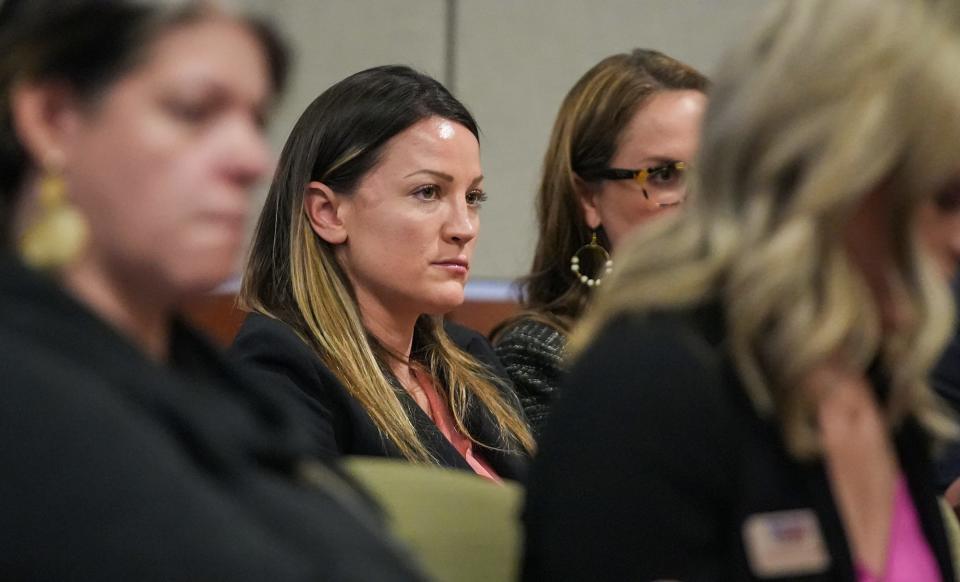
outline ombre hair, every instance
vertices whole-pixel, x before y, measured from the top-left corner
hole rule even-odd
[[[709,81],[692,67],[654,50],[636,49],[631,52],[613,55],[602,60],[583,75],[566,95],[558,112],[543,163],[541,180],[536,200],[538,240],[530,273],[519,281],[523,289],[520,318],[532,316],[564,332],[577,320],[588,302],[591,290],[580,283],[569,269],[569,259],[582,246],[590,241],[591,231],[586,222],[580,201],[582,188],[578,183],[578,174],[608,167],[632,118],[657,93],[672,90],[692,90],[705,92]],[[602,229],[598,232],[603,246],[610,248]]]
[[[761,26],[729,55],[713,81],[689,208],[633,234],[619,253],[619,262],[571,338],[571,350],[581,350],[608,322],[625,315],[718,302],[725,315],[728,349],[750,400],[761,415],[778,417],[790,452],[800,459],[820,454],[814,395],[799,388],[810,370],[840,354],[863,370],[878,361],[890,376],[890,393],[883,406],[892,426],[913,415],[939,436],[952,431],[952,424],[938,412],[926,378],[953,327],[953,310],[945,282],[921,247],[915,224],[918,210],[960,170],[960,88],[958,40],[930,4],[899,0],[808,0],[777,3]],[[891,200],[891,223],[884,233],[894,254],[894,285],[902,289],[910,320],[888,332],[881,331],[879,309],[861,272],[852,263],[844,242],[850,220],[869,194],[881,191]]]
[[[435,462],[419,438],[392,384],[387,359],[397,357],[364,328],[353,286],[335,256],[335,247],[312,231],[303,203],[310,181],[320,181],[340,195],[350,196],[362,178],[377,165],[387,141],[421,120],[436,115],[464,126],[478,137],[478,127],[469,112],[438,81],[404,66],[385,66],[365,70],[338,82],[315,99],[301,116],[286,143],[256,231],[241,290],[240,306],[287,323],[312,348],[348,391],[362,405],[380,431],[410,461]],[[458,429],[478,444],[513,451],[533,451],[533,441],[522,415],[504,398],[497,381],[484,366],[456,346],[444,331],[440,317],[422,315],[416,323],[412,359],[431,373],[451,408]],[[471,396],[490,412],[501,432],[498,444],[477,442],[464,421]]]

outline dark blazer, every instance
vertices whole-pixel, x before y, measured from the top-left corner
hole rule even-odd
[[[525,512],[526,533],[525,580],[649,580],[658,579],[735,581],[768,579],[821,581],[856,580],[849,548],[822,462],[798,462],[788,455],[776,424],[757,416],[724,349],[724,324],[719,308],[707,307],[693,313],[626,318],[610,324],[574,365],[555,405],[530,476]],[[928,542],[945,580],[955,579],[934,485],[927,437],[915,422],[908,421],[895,438],[899,460]],[[780,577],[762,578],[751,567],[747,551],[758,548],[758,536],[807,558],[802,571],[782,572]],[[790,540],[811,540],[822,539],[822,556],[798,553]]]
[[[245,321],[228,353],[244,366],[263,389],[277,390],[296,395],[304,401],[313,413],[311,428],[318,450],[326,456],[355,455],[401,457],[399,450],[391,443],[386,441],[360,403],[351,396],[314,351],[287,324],[259,314],[250,314]],[[498,451],[498,429],[490,413],[474,400],[468,404],[467,427],[488,447],[477,447],[478,451],[500,477],[521,481],[525,476],[526,459],[523,455]],[[471,470],[465,460],[436,427],[433,422],[404,390],[398,388],[397,393],[427,448],[443,466]],[[486,339],[479,333],[448,322],[445,327],[452,339],[463,349],[483,363],[507,386],[510,381]],[[515,394],[506,387],[502,392],[520,410]]]
[[[960,327],[958,327],[935,368],[932,375],[931,383],[936,392],[949,406],[955,417],[960,418]],[[938,472],[940,489],[945,491],[953,481],[960,478],[960,442],[954,442],[947,446],[938,460]],[[960,279],[954,279],[953,284],[953,291],[956,308],[960,309]]]
[[[336,470],[305,456],[311,444],[297,415],[301,405],[244,383],[208,343],[180,323],[174,325],[169,366],[152,362],[139,349],[46,278],[29,271],[10,258],[0,259],[0,417],[0,576],[5,580],[421,580],[411,562],[383,535],[379,516]],[[306,462],[313,468],[311,479],[297,477]]]

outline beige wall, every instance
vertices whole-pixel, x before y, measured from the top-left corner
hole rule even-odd
[[[448,56],[452,56],[453,90],[475,114],[482,131],[482,153],[489,199],[483,211],[483,224],[472,276],[476,278],[515,278],[528,268],[535,240],[533,202],[541,158],[553,119],[563,95],[583,72],[606,55],[640,46],[658,49],[711,73],[729,42],[744,33],[755,14],[769,0],[451,0],[245,0],[240,3],[271,14],[296,49],[297,59],[289,92],[274,122],[273,133],[277,151],[301,111],[322,90],[350,73],[378,64],[399,63],[411,65],[447,82]],[[448,51],[448,5],[455,4],[452,33],[452,51]]]

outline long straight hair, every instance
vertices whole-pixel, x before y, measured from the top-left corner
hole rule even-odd
[[[814,367],[841,352],[863,371],[878,358],[892,378],[884,413],[893,427],[912,414],[940,437],[954,431],[951,424],[937,409],[926,378],[952,329],[952,306],[945,281],[921,247],[915,224],[917,211],[956,176],[960,138],[960,76],[954,74],[960,55],[957,39],[925,3],[896,0],[809,0],[777,3],[762,26],[733,52],[716,75],[706,116],[690,208],[639,232],[623,248],[617,265],[571,339],[571,351],[578,351],[610,321],[625,314],[685,308],[711,301],[719,302],[725,314],[728,350],[757,412],[779,420],[788,448],[798,459],[820,454],[815,396],[797,387]],[[861,272],[852,264],[844,241],[851,218],[869,194],[880,190],[891,200],[891,222],[884,232],[893,251],[895,285],[903,289],[911,320],[892,332],[882,332],[878,307]]]
[[[240,301],[242,307],[283,321],[300,335],[364,408],[383,435],[408,459],[421,462],[435,462],[417,433],[391,380],[387,359],[395,356],[365,329],[352,284],[335,256],[334,246],[320,238],[311,228],[302,202],[310,181],[321,181],[340,195],[350,195],[364,175],[375,167],[388,140],[426,117],[437,116],[459,123],[478,136],[478,127],[469,112],[438,81],[404,66],[383,66],[356,73],[325,90],[303,113],[288,139],[256,229],[250,257],[244,273]],[[522,415],[506,400],[492,375],[475,359],[457,347],[445,332],[440,317],[421,316],[416,325],[412,357],[432,374],[450,406],[458,429],[480,445],[506,450],[533,450],[533,441]],[[475,398],[492,416],[500,430],[498,443],[480,443],[465,422],[470,397]]]

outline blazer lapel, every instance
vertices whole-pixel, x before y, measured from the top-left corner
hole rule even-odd
[[[831,489],[825,466],[821,460],[804,464],[802,471],[807,492],[814,505],[814,509],[821,524],[826,544],[831,553],[830,578],[838,580],[856,580],[852,558],[852,554],[846,538],[845,531]]]
[[[955,580],[951,551],[944,526],[936,492],[933,488],[933,470],[928,459],[928,444],[917,424],[912,420],[907,422],[895,439],[900,465],[909,486],[911,496],[927,542],[937,562],[943,580]],[[838,580],[855,580],[852,553],[845,536],[843,525],[833,497],[825,468],[821,461],[804,465],[806,488],[814,503],[818,517],[821,521],[827,545],[831,549],[832,571]]]
[[[938,499],[938,493],[933,486],[935,479],[934,470],[929,458],[929,440],[914,419],[907,419],[897,438],[896,442],[901,469],[906,477],[911,496],[926,540],[937,561],[943,580],[955,580],[952,553],[948,540]]]
[[[523,482],[526,476],[526,463],[522,454],[504,452],[500,432],[493,417],[477,400],[473,394],[468,396],[466,426],[473,436],[483,444],[477,447],[478,451],[500,477]]]
[[[466,461],[442,433],[433,421],[420,407],[404,389],[395,386],[395,390],[401,403],[405,409],[418,434],[430,452],[442,465],[472,471]]]

